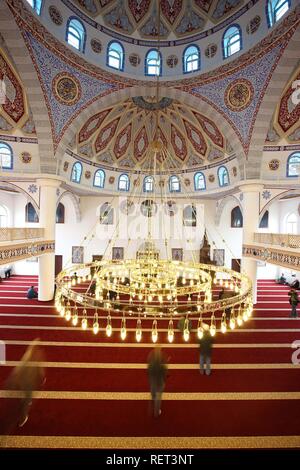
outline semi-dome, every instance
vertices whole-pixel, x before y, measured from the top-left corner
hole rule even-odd
[[[76,136],[76,153],[95,161],[113,165],[123,169],[132,168],[148,169],[153,165],[153,160],[149,155],[153,149],[152,141],[159,141],[167,149],[171,150],[172,158],[164,162],[160,159],[163,168],[191,168],[216,161],[222,161],[226,154],[226,139],[213,121],[197,110],[177,100],[165,97],[161,98],[157,104],[155,96],[142,97],[137,96],[102,110],[90,117],[82,126]]]

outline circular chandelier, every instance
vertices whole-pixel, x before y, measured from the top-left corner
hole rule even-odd
[[[155,252],[148,252],[146,257],[134,260],[105,260],[88,264],[77,265],[63,271],[58,275],[55,305],[60,315],[75,326],[79,325],[85,330],[92,329],[95,335],[102,330],[110,338],[114,330],[119,331],[122,340],[126,339],[128,331],[134,330],[136,341],[141,342],[143,332],[151,331],[152,342],[156,343],[160,331],[171,344],[174,339],[176,328],[175,321],[183,319],[182,329],[184,341],[188,341],[192,332],[201,340],[206,323],[209,327],[210,334],[214,337],[217,331],[224,333],[242,325],[251,315],[253,307],[252,300],[252,287],[249,278],[243,274],[223,267],[198,263],[156,259]],[[228,298],[213,300],[213,286],[220,286],[227,290]],[[129,319],[136,322],[136,328],[127,329],[125,322]],[[143,328],[143,322],[147,323],[150,318],[152,322],[151,328]],[[76,287],[85,285],[85,293],[77,292]],[[197,328],[191,329],[191,324],[196,318]],[[165,328],[158,327],[164,320]],[[101,318],[106,318],[102,325]]]
[[[56,288],[55,305],[60,315],[75,326],[80,326],[84,330],[92,330],[94,334],[105,332],[107,337],[111,337],[114,331],[120,332],[120,338],[124,341],[133,330],[136,341],[140,342],[144,334],[150,333],[153,343],[157,342],[159,336],[173,343],[178,320],[181,319],[181,330],[185,341],[189,340],[191,334],[195,333],[200,340],[208,326],[212,337],[219,331],[223,333],[242,325],[251,315],[253,307],[251,281],[246,275],[224,267],[190,261],[179,261],[171,259],[168,252],[167,236],[164,240],[167,254],[166,259],[161,259],[153,241],[151,219],[155,212],[155,201],[146,201],[142,203],[143,212],[148,218],[148,234],[145,241],[145,249],[137,252],[136,259],[122,259],[114,260],[108,259],[86,264],[78,264],[62,271],[56,278]],[[176,162],[168,149],[168,145],[160,139],[159,112],[162,105],[169,103],[169,99],[160,100],[159,87],[159,52],[160,2],[157,1],[158,23],[156,101],[147,104],[143,97],[138,98],[155,116],[153,134],[146,159],[148,164],[145,168],[152,171],[153,196],[160,192],[162,205],[167,204],[167,194],[164,202],[162,196],[163,186],[155,181],[157,166],[159,165],[160,174],[173,173],[176,168]],[[215,299],[213,287],[224,287],[225,298]],[[135,322],[135,328],[127,327],[128,321]],[[110,252],[107,246],[104,255]],[[109,245],[114,243],[110,240]]]

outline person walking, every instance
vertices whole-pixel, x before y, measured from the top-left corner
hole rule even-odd
[[[165,387],[165,383],[167,374],[167,365],[159,347],[157,347],[149,353],[148,362],[148,375],[150,387],[151,396],[153,407],[153,411],[155,418],[161,414],[161,405],[162,395]]]
[[[203,324],[203,336],[200,340],[200,371],[201,375],[204,375],[204,371],[206,375],[210,375],[211,373],[211,357],[213,345],[213,338],[210,333],[209,331],[209,327],[207,324]]]
[[[290,316],[293,317],[297,317],[297,306],[299,302],[299,300],[297,292],[294,288],[291,288],[288,294],[289,296],[289,302],[291,306],[292,307]]]

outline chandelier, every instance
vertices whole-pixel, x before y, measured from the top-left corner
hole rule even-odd
[[[153,207],[148,204],[148,231],[143,250],[138,250],[136,259],[126,259],[112,260],[105,256],[103,260],[85,264],[78,264],[64,270],[56,278],[56,288],[55,305],[59,314],[74,326],[78,326],[85,330],[92,330],[95,335],[104,332],[110,338],[114,332],[120,332],[120,338],[124,341],[133,331],[137,342],[141,341],[144,334],[151,334],[152,342],[156,343],[160,339],[167,339],[171,344],[174,340],[178,320],[181,319],[181,331],[185,341],[189,341],[190,335],[194,334],[201,340],[206,325],[209,325],[210,334],[214,337],[218,330],[223,333],[242,325],[251,315],[253,307],[251,281],[246,275],[223,267],[191,261],[183,261],[173,260],[168,254],[165,259],[161,259],[152,237],[151,214]],[[159,74],[157,74],[156,91],[156,106],[151,105],[151,112],[155,113],[156,123],[151,144],[147,155],[148,169],[152,171],[155,188],[153,194],[155,200],[157,187],[155,178],[159,163],[161,174],[173,172],[177,165],[168,149],[159,137],[159,111],[161,101],[159,95]],[[220,286],[226,290],[226,298],[214,299],[213,289]],[[159,59],[159,42],[160,10],[158,1],[158,61]],[[160,187],[162,205],[167,202],[163,201],[162,188]],[[104,253],[112,252],[109,245]],[[165,239],[166,253],[169,240]],[[108,244],[113,245],[113,240]]]

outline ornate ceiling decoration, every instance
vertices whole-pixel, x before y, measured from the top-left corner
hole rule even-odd
[[[153,164],[147,156],[150,144],[157,139],[162,142],[174,157],[173,161],[168,162],[168,167],[181,168],[191,168],[225,158],[226,150],[226,140],[214,122],[196,110],[176,100],[164,97],[160,100],[158,112],[155,97],[135,97],[103,110],[88,119],[77,134],[77,152],[83,156],[96,161],[114,165],[124,169],[133,168],[148,169]],[[156,120],[158,114],[158,135],[154,135],[156,131]]]
[[[25,134],[35,134],[35,127],[31,113],[28,107],[25,92],[14,68],[4,49],[0,49],[0,84],[1,88],[0,113],[0,128],[1,132],[12,133],[15,129],[19,129]]]
[[[266,145],[273,145],[283,139],[290,143],[296,143],[300,142],[300,94],[299,87],[294,84],[300,81],[300,67],[295,73],[294,73],[284,91],[273,117],[271,121],[269,130],[267,134],[266,141]]]
[[[178,37],[188,36],[201,31],[210,23],[217,24],[233,13],[244,4],[243,0],[160,0],[161,11],[160,30],[160,37],[167,38],[171,36]],[[134,34],[144,38],[152,38],[157,37],[157,0],[73,0],[73,3],[79,5],[89,16],[112,29],[126,35],[130,35]]]

